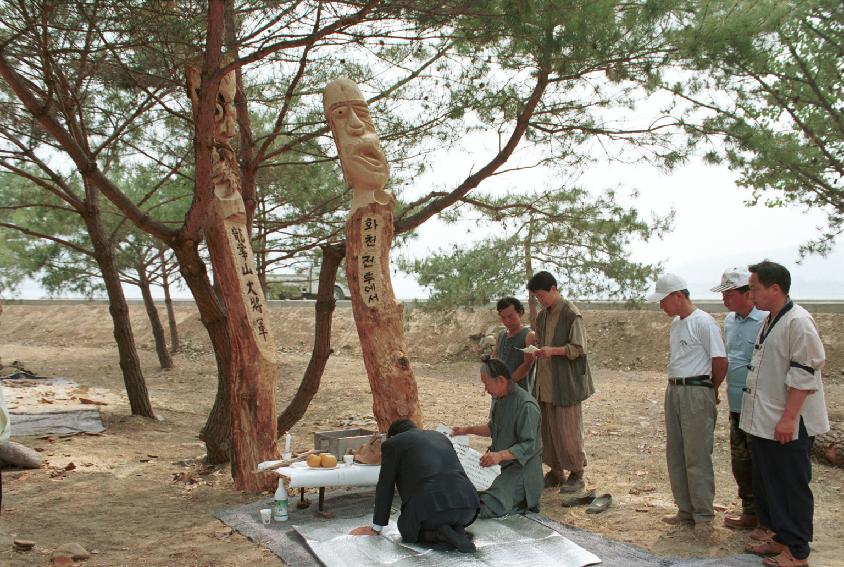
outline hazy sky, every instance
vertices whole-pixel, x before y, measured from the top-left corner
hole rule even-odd
[[[774,209],[761,206],[748,207],[744,204],[750,193],[735,186],[735,175],[725,167],[704,165],[698,159],[669,173],[650,166],[610,165],[592,168],[579,182],[593,190],[620,185],[640,190],[636,206],[646,218],[652,213],[665,214],[673,207],[676,212],[674,230],[663,239],[634,245],[631,251],[633,259],[650,262],[663,262],[667,270],[686,278],[693,297],[704,298],[720,297],[708,290],[719,283],[721,273],[728,267],[748,264],[766,258],[782,263],[792,272],[794,298],[844,299],[844,243],[839,239],[838,247],[828,258],[812,257],[797,266],[799,245],[817,236],[817,227],[824,224],[825,215],[795,207]],[[424,224],[410,251],[414,256],[423,256],[429,251],[451,245],[455,238],[466,238],[465,227],[447,226],[437,220]],[[393,276],[397,297],[408,298],[424,296],[425,292],[409,276]],[[511,174],[521,180],[530,179],[531,174]],[[507,185],[506,177],[494,182]]]

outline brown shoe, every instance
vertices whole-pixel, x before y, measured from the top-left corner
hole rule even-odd
[[[582,491],[585,487],[585,482],[583,476],[583,472],[571,472],[565,482],[560,485],[560,493],[567,494],[573,494]]]
[[[724,521],[724,525],[729,528],[738,529],[752,529],[758,527],[758,520],[755,515],[747,514],[742,514],[739,516],[725,516]]]
[[[693,519],[689,516],[676,512],[678,513],[666,515],[661,518],[661,521],[669,525],[693,525],[694,523]]]

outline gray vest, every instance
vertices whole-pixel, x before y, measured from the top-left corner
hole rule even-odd
[[[592,395],[595,391],[586,354],[574,360],[570,360],[564,356],[554,356],[550,358],[552,379],[554,406],[570,406],[578,404]],[[571,309],[568,304],[564,302],[559,318],[558,324],[554,332],[552,346],[562,346],[568,344],[571,328],[577,316],[576,312]],[[537,315],[537,331],[540,337],[544,337],[547,313],[544,309]]]

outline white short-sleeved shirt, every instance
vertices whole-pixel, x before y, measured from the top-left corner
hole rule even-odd
[[[670,348],[670,358],[668,368],[668,376],[674,378],[682,378],[706,375],[711,377],[712,367],[712,357],[726,357],[726,352],[719,327],[713,317],[700,309],[696,309],[685,318],[675,317],[671,324],[669,336]]]
[[[785,312],[771,329],[763,342],[757,338],[742,399],[740,426],[742,430],[755,436],[773,440],[775,427],[783,415],[789,388],[813,391],[805,400],[800,413],[809,436],[815,436],[830,431],[821,376],[821,370],[825,362],[825,351],[811,315],[799,305],[794,304]],[[793,439],[798,438],[799,426],[795,431]]]

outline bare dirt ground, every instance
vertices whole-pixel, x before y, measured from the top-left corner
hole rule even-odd
[[[204,446],[196,437],[212,404],[216,382],[215,365],[205,333],[192,306],[180,306],[177,311],[184,347],[175,357],[176,370],[159,370],[142,306],[132,306],[132,319],[151,399],[160,421],[130,417],[106,305],[84,305],[8,305],[0,319],[0,360],[7,366],[22,366],[39,375],[68,377],[81,385],[86,396],[94,399],[99,388],[109,390],[108,404],[99,407],[107,430],[102,435],[16,439],[41,451],[46,463],[39,471],[3,471],[3,510],[0,519],[0,565],[46,565],[54,548],[72,541],[97,552],[83,564],[91,566],[142,565],[284,565],[277,557],[214,519],[213,510],[256,500],[256,496],[234,490],[227,468],[210,469],[202,465]],[[664,462],[663,397],[668,318],[657,312],[621,311],[586,311],[586,319],[598,393],[584,404],[588,483],[613,495],[614,504],[605,514],[587,515],[583,509],[563,509],[556,491],[545,491],[541,511],[549,517],[669,556],[723,556],[741,551],[745,535],[719,527],[724,512],[739,505],[729,467],[726,404],[722,404],[716,432],[715,460],[719,526],[712,542],[698,543],[689,530],[664,526],[658,518],[674,510]],[[480,423],[486,418],[489,402],[477,377],[476,340],[496,325],[496,314],[482,310],[432,314],[416,310],[407,317],[407,335],[427,425]],[[292,432],[296,449],[310,448],[314,431],[372,426],[371,398],[349,307],[340,307],[335,314],[333,341],[336,354],[330,359],[320,390],[303,419]],[[813,567],[841,567],[844,555],[844,470],[815,462],[813,487],[816,504]],[[312,339],[312,310],[304,306],[271,310],[282,362],[277,400],[281,409],[292,396],[308,360]],[[844,422],[844,315],[820,314],[816,317],[830,357],[824,381],[831,418]],[[36,541],[32,552],[14,551],[12,537]],[[13,403],[15,393],[6,389],[7,400]]]

